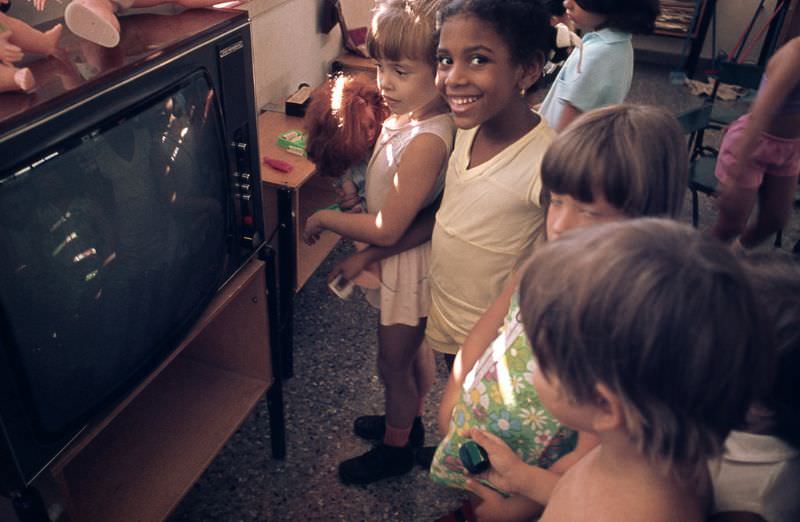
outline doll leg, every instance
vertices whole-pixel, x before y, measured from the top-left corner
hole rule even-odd
[[[64,13],[65,23],[70,30],[79,37],[105,47],[112,48],[119,44],[120,36],[120,25],[115,13],[115,4],[108,0],[74,0],[66,6]]]
[[[31,92],[35,87],[35,80],[29,68],[18,68],[4,64],[0,64],[0,92],[18,91]]]
[[[20,47],[23,51],[47,55],[51,55],[56,52],[63,27],[59,24],[44,32],[38,30],[23,21],[4,14],[0,12],[0,24],[5,26],[12,32],[9,42]]]

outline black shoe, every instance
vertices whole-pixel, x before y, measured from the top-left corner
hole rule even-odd
[[[368,415],[359,417],[354,421],[353,430],[356,435],[364,439],[382,441],[385,433],[385,415]],[[408,445],[411,447],[421,447],[424,443],[425,432],[421,417],[417,416],[414,419],[409,437]]]
[[[429,471],[433,458],[437,448],[436,446],[424,446],[416,449],[414,455],[415,463]]]
[[[341,482],[345,484],[369,484],[383,479],[408,473],[414,466],[413,450],[408,446],[402,447],[396,447],[380,444],[360,456],[341,462],[338,469]]]

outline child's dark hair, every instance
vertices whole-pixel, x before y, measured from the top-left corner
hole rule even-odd
[[[760,342],[765,327],[760,308],[741,264],[724,244],[672,219],[640,218],[576,229],[536,251],[525,266],[520,286],[520,314],[543,375],[557,377],[566,398],[580,404],[597,404],[599,383],[619,398],[625,431],[643,456],[663,468],[701,474],[707,459],[718,456],[729,430],[741,425],[755,389],[766,369]]]
[[[563,4],[563,0],[545,0],[545,4],[548,11],[551,16],[564,16],[566,13],[566,9]]]
[[[570,196],[582,202],[591,203],[597,194],[630,217],[647,216],[664,216],[677,217],[681,211],[688,179],[688,161],[684,137],[674,115],[661,108],[643,105],[621,104],[590,111],[580,116],[552,142],[541,163],[542,203],[547,206],[551,192]]]
[[[528,64],[539,55],[543,60],[555,46],[556,31],[549,23],[551,15],[541,0],[453,0],[440,10],[440,25],[448,18],[459,15],[470,15],[492,24],[496,32],[506,43],[510,51],[512,60],[517,64]]]
[[[648,34],[653,32],[656,19],[660,12],[660,0],[574,0],[585,11],[607,16],[604,26],[632,33]]]
[[[759,402],[771,410],[773,417],[773,425],[770,432],[800,450],[800,262],[791,254],[781,251],[758,252],[748,253],[743,262],[747,273],[771,329],[775,356],[774,374],[766,387],[765,393]],[[770,340],[765,338],[763,344],[768,345]],[[767,348],[766,353],[773,352]]]

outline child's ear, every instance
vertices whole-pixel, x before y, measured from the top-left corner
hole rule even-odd
[[[592,420],[592,427],[595,432],[605,432],[618,430],[625,425],[625,421],[624,414],[621,402],[618,396],[602,383],[596,384],[596,396],[595,413]]]
[[[538,52],[536,58],[526,63],[519,66],[517,84],[518,91],[526,91],[540,78],[544,64],[544,55]]]

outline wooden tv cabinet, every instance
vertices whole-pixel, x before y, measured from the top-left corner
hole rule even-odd
[[[264,261],[254,259],[243,268],[211,303],[174,352],[114,409],[92,423],[58,460],[53,464],[39,486],[52,514],[55,501],[60,521],[83,522],[157,521],[165,519],[210,463],[228,439],[248,415],[273,382]],[[271,431],[282,430],[284,425],[276,426],[270,407]]]

